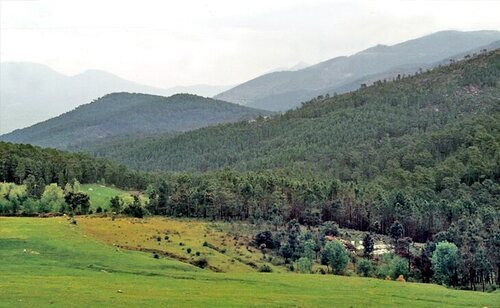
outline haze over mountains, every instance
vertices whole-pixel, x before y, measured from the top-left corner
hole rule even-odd
[[[218,99],[266,110],[283,111],[296,107],[302,102],[320,95],[347,92],[358,88],[362,82],[368,84],[380,79],[390,79],[399,74],[406,74],[447,62],[450,57],[462,57],[466,53],[472,53],[484,48],[492,49],[500,46],[500,31],[476,31],[470,32],[444,31],[391,46],[378,45],[348,57],[337,57],[309,67],[301,61],[294,67],[269,73],[227,90],[230,87],[202,85],[164,89],[147,86],[126,80],[104,71],[90,70],[74,76],[67,76],[59,73],[44,65],[23,62],[17,63],[9,62],[0,64],[0,134],[2,134],[43,121],[107,94],[115,92],[142,93],[167,96],[177,93],[189,93],[205,96],[214,96]]]
[[[105,96],[91,103],[82,105],[71,111],[59,116],[24,129],[17,130],[1,136],[1,140],[20,143],[28,143],[48,147],[64,148],[86,142],[99,142],[103,139],[117,137],[142,137],[162,133],[170,133],[181,132],[216,124],[247,120],[270,114],[270,112],[251,108],[235,104],[188,94],[177,94],[170,97],[166,97],[143,94],[119,93],[114,93]]]
[[[98,70],[89,70],[74,76],[66,76],[44,65],[25,62],[8,62],[0,64],[0,134],[5,133],[37,123],[71,110],[78,106],[89,102],[97,98],[113,92],[121,92],[142,93],[168,96],[178,93],[188,93],[210,97],[229,87],[221,86],[198,85],[187,87],[177,87],[166,89],[152,87],[129,81],[107,72]]]
[[[337,57],[296,71],[284,71],[268,73],[246,82],[215,96],[215,98],[258,108],[270,110],[281,111],[296,107],[301,103],[319,95],[336,92],[340,93],[350,91],[359,87],[361,83],[366,83],[385,78],[392,78],[399,74],[414,73],[420,69],[431,67],[448,60],[456,55],[466,52],[475,52],[500,40],[500,31],[474,31],[470,32],[448,31],[443,31],[397,44],[392,46],[378,45],[350,56]]]

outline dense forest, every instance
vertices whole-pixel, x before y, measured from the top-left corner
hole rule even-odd
[[[82,105],[73,110],[56,117],[24,129],[0,136],[0,140],[19,143],[29,143],[42,146],[62,149],[78,146],[82,143],[99,143],[108,138],[115,140],[119,138],[141,137],[162,133],[168,134],[185,131],[222,123],[226,123],[252,119],[259,116],[271,115],[271,112],[246,107],[222,101],[189,94],[179,94],[168,97],[133,93],[111,93],[88,104]]]
[[[134,171],[105,159],[96,159],[84,154],[73,154],[26,145],[0,143],[0,180],[25,185],[29,193],[21,200],[14,194],[3,192],[3,214],[22,215],[28,198],[43,198],[45,184],[57,183],[61,188],[75,180],[85,183],[97,182],[144,190],[150,199],[144,208],[139,202],[123,213],[136,216],[148,214],[223,220],[241,220],[270,226],[255,238],[257,242],[292,261],[309,258],[303,243],[315,238],[318,250],[336,255],[337,248],[320,240],[338,226],[375,234],[387,234],[393,238],[397,254],[407,259],[406,276],[419,281],[431,281],[475,289],[478,283],[498,283],[500,266],[500,126],[499,103],[500,51],[494,51],[432,71],[376,84],[345,95],[317,99],[281,116],[208,128],[168,138],[149,138],[146,143],[139,140],[109,146],[108,155],[117,157],[132,166],[153,170],[187,170],[180,172],[153,172]],[[66,204],[85,204],[84,196],[67,194]],[[409,248],[412,242],[428,243],[417,251]],[[301,235],[301,226],[319,237]]]
[[[76,179],[82,183],[100,183],[118,186],[124,188],[133,188],[142,189],[147,186],[147,177],[142,173],[128,169],[124,166],[105,159],[97,159],[85,154],[75,153],[69,153],[52,149],[44,149],[36,146],[20,144],[13,144],[4,142],[0,142],[0,181],[21,184],[30,176],[35,177],[41,186],[46,184],[55,183],[62,187]]]
[[[109,157],[141,170],[202,171],[231,167],[241,171],[275,170],[279,169],[303,177],[337,178],[341,180],[359,182],[390,177],[395,173],[404,176],[411,173],[435,170],[441,164],[451,165],[450,157],[459,159],[474,149],[468,144],[483,133],[496,138],[495,131],[498,119],[500,89],[498,85],[500,74],[500,51],[494,51],[467,61],[462,61],[413,76],[402,77],[392,82],[378,81],[375,85],[350,93],[333,97],[319,98],[304,104],[301,108],[267,119],[261,118],[254,122],[241,122],[202,129],[175,136],[155,137],[144,140],[134,140],[99,144],[88,150],[95,155]],[[495,163],[494,148],[489,151],[480,151],[485,164]],[[464,172],[462,167],[456,172]]]

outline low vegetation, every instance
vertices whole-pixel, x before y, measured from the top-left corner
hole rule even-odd
[[[74,305],[93,306],[97,305],[158,306],[164,305],[187,306],[199,305],[236,306],[249,305],[282,306],[295,305],[316,307],[334,304],[338,306],[396,306],[409,305],[413,307],[444,306],[452,307],[465,306],[494,307],[500,299],[498,293],[467,292],[447,289],[442,286],[339,276],[279,273],[216,273],[167,258],[154,258],[151,253],[130,251],[95,240],[86,234],[80,225],[69,224],[65,218],[0,218],[0,257],[4,265],[0,268],[0,298],[3,306],[27,306]]]
[[[78,217],[78,224],[84,233],[114,246],[134,250],[143,251],[175,259],[180,261],[209,269],[216,272],[236,273],[241,272],[252,272],[262,265],[266,265],[278,272],[287,271],[283,268],[280,270],[268,262],[259,249],[255,248],[251,243],[253,237],[247,236],[236,236],[220,231],[217,224],[196,220],[177,220],[165,218],[152,218],[131,220],[127,218],[112,218],[88,217]],[[201,259],[206,261],[200,263]]]

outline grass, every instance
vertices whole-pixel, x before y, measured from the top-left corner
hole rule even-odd
[[[383,306],[439,307],[443,306],[456,307],[499,307],[500,293],[488,294],[477,292],[450,290],[437,285],[395,282],[372,279],[323,275],[313,275],[286,273],[260,273],[252,272],[230,273],[216,273],[166,258],[154,259],[150,253],[122,250],[86,234],[83,219],[79,218],[82,225],[71,225],[63,217],[42,219],[38,218],[0,218],[0,259],[2,263],[0,270],[0,307],[89,306],[215,306],[334,306],[342,307]]]
[[[95,209],[99,206],[104,210],[109,208],[110,199],[116,196],[124,197],[131,202],[133,200],[131,196],[131,192],[126,191],[116,188],[102,185],[98,184],[81,184],[80,189],[83,192],[88,194],[90,198],[91,205],[91,209],[95,211]],[[141,195],[140,198],[143,203],[147,199]]]
[[[212,270],[222,272],[255,272],[262,264],[267,264],[276,272],[284,271],[283,267],[276,267],[262,259],[263,255],[261,251],[249,245],[251,238],[242,236],[237,237],[221,231],[216,225],[204,221],[196,220],[159,218],[159,217],[143,219],[116,218],[113,222],[110,218],[88,217],[79,217],[78,222],[84,233],[107,243],[131,249],[154,251],[189,263],[201,258],[207,258]]]

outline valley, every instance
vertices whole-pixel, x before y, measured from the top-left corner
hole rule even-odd
[[[347,2],[299,1],[210,3],[190,2],[153,3],[109,2],[97,4],[74,0],[70,5],[45,1],[0,1],[1,66],[0,72],[0,307],[404,307],[500,307],[500,30],[495,13],[500,7],[494,0],[479,4],[469,1],[416,3],[409,1],[378,2],[362,1]],[[196,86],[166,88],[162,84],[192,84]],[[145,83],[128,81],[110,71]]]

